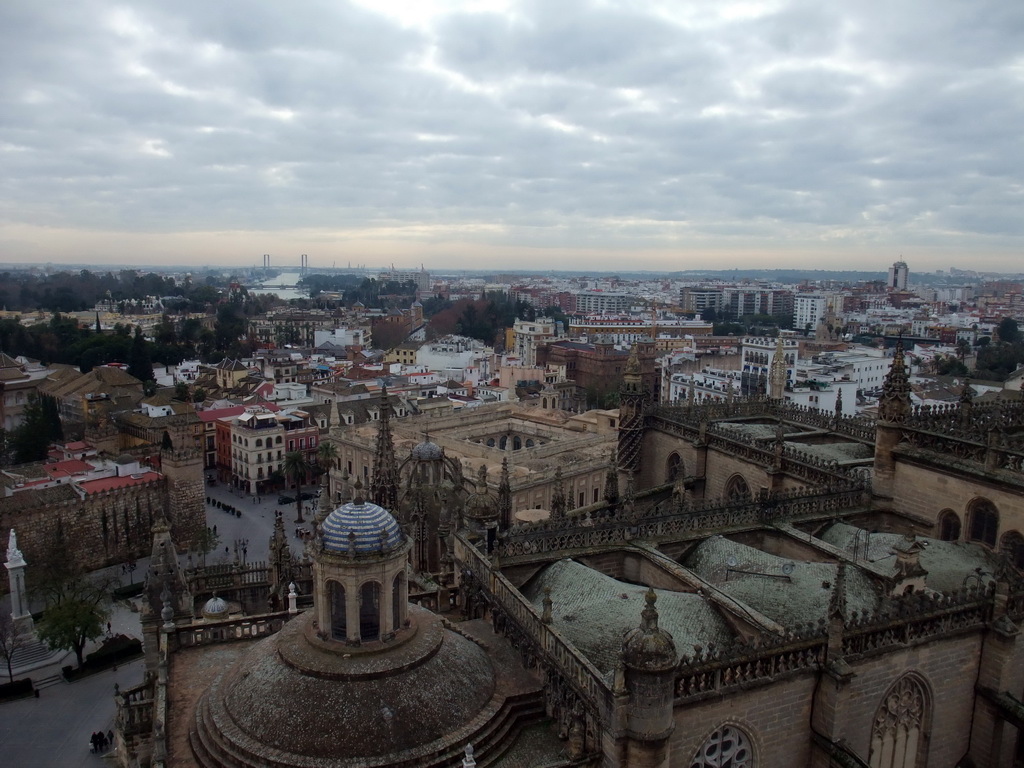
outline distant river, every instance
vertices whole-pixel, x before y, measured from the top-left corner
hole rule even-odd
[[[296,298],[307,298],[309,293],[295,288],[301,276],[301,272],[283,272],[276,277],[270,278],[266,283],[266,287],[249,288],[249,292],[255,294],[276,294],[281,298],[286,300]]]

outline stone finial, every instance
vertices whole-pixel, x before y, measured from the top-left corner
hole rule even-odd
[[[835,407],[835,414],[836,418],[840,418],[843,414],[843,409],[842,390],[840,387],[837,391]]]
[[[353,495],[354,493],[353,503],[357,505],[361,505],[365,504],[365,499],[363,493],[363,487],[361,479],[357,478],[353,486]]]
[[[545,586],[543,592],[544,592],[543,605],[543,611],[541,621],[545,624],[551,624],[553,619],[553,610],[552,612],[553,602],[551,596],[551,590],[550,586]]]
[[[625,676],[626,672],[625,667],[625,663],[621,650],[614,670],[613,685],[612,691],[614,695],[624,695],[627,691]]]
[[[676,651],[672,635],[658,626],[659,615],[656,606],[657,597],[652,587],[645,593],[645,606],[641,613],[640,626],[628,632],[624,637],[622,651],[623,661],[628,668],[650,671],[665,671],[674,670],[677,660]]]
[[[464,753],[464,757],[462,763],[462,768],[476,768],[477,764],[474,755],[474,749],[471,743],[470,743],[465,746]]]
[[[174,614],[174,610],[171,601],[172,597],[169,589],[165,582],[164,587],[161,593],[161,600],[162,606],[160,614],[163,625],[163,629],[169,631],[175,629]]]
[[[646,631],[653,631],[658,629],[658,620],[659,616],[656,607],[657,596],[653,589],[649,587],[645,595],[645,606],[641,613],[641,626]]]

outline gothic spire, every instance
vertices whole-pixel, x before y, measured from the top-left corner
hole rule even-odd
[[[900,424],[910,415],[911,409],[909,376],[906,367],[902,337],[897,342],[891,367],[884,380],[882,396],[878,408],[878,420]]]
[[[846,562],[840,562],[837,567],[835,582],[830,597],[830,601],[828,611],[829,618],[845,620],[847,608],[846,595]]]
[[[330,513],[333,507],[330,491],[329,470],[325,470],[322,474],[320,492],[315,520],[317,524],[322,523]]]
[[[634,343],[627,363],[620,392],[618,450],[619,469],[626,471],[636,471],[640,465],[647,404],[647,393],[643,386],[638,346]]]
[[[512,498],[508,465],[508,460],[505,456],[502,461],[502,467],[498,490],[498,499],[497,503],[499,530],[506,530],[512,525]]]
[[[399,475],[390,425],[391,404],[388,398],[386,384],[381,389],[379,426],[373,465],[373,475],[370,482],[370,496],[375,503],[389,511],[397,510],[398,503],[398,495]]]
[[[551,508],[551,519],[564,517],[567,509],[567,503],[564,486],[562,478],[561,467],[557,467],[555,474],[555,489],[552,495]]]
[[[769,397],[774,400],[779,400],[784,398],[784,394],[787,377],[787,367],[783,339],[781,332],[777,337],[776,347],[771,363],[769,375]]]
[[[618,475],[615,458],[615,452],[613,448],[610,452],[604,487],[604,499],[611,507],[619,502],[619,492]]]

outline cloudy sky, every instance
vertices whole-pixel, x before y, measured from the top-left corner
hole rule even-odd
[[[667,0],[316,0],[230,3],[199,0],[46,2],[7,0],[0,5],[0,262],[260,264],[264,252],[283,265],[308,252],[312,266],[353,263],[489,268],[666,269],[790,266],[883,269],[901,255],[921,270],[957,266],[1018,272],[1024,263],[1024,5],[1020,0],[892,0],[747,2]]]

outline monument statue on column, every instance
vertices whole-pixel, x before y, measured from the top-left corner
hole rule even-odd
[[[12,613],[11,614],[18,635],[32,635],[34,631],[34,624],[29,606],[25,584],[25,569],[27,565],[22,552],[18,549],[16,531],[12,528],[9,535],[9,540],[6,555],[7,560],[5,564],[9,574]]]

